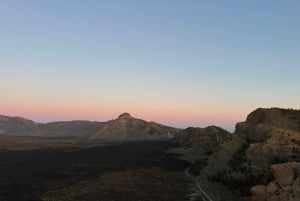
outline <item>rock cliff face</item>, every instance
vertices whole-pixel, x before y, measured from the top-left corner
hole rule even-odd
[[[300,201],[300,163],[293,163],[289,162],[291,163],[286,163],[274,165],[271,166],[272,175],[276,179],[266,185],[261,185],[253,186],[250,190],[252,197],[252,201]]]
[[[89,136],[89,139],[99,139],[122,140],[129,141],[148,140],[168,140],[174,137],[174,135],[180,131],[180,129],[171,128],[154,122],[149,122],[139,119],[132,117],[129,113],[125,113],[120,115],[118,119],[112,120],[105,123],[103,127],[93,134]]]
[[[245,122],[239,123],[236,126],[236,130],[232,137],[232,139],[222,144],[220,150],[211,156],[208,161],[208,165],[206,169],[208,174],[215,180],[221,181],[230,186],[251,186],[255,184],[264,184],[272,178],[271,172],[269,169],[270,165],[285,162],[300,161],[300,111],[296,110],[282,109],[277,108],[265,109],[260,108],[249,114]]]

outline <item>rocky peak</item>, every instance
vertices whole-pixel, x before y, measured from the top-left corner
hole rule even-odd
[[[251,124],[255,124],[264,122],[266,116],[265,112],[266,114],[266,110],[267,109],[259,108],[249,114],[247,117],[246,122]]]
[[[242,122],[254,127],[255,124],[261,124],[263,123],[268,124],[271,126],[281,127],[283,128],[300,131],[300,110],[289,109],[273,108],[266,109],[264,108],[259,108],[249,114],[245,122]]]
[[[128,113],[124,113],[120,115],[119,115],[118,119],[128,119],[133,117]]]
[[[103,139],[116,140],[135,141],[156,140],[168,140],[172,138],[179,130],[177,129],[162,125],[154,122],[150,122],[137,118],[132,117],[129,113],[123,113],[116,119],[106,122],[103,127],[93,134],[89,136],[89,139]]]

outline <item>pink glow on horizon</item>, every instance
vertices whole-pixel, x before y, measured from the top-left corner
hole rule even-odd
[[[163,124],[182,128],[191,126],[194,127],[203,127],[211,125],[215,125],[225,128],[233,128],[237,122],[244,121],[249,111],[245,111],[238,108],[239,107],[234,108],[219,106],[212,106],[208,108],[201,107],[193,108],[187,104],[183,107],[177,104],[173,103],[156,102],[154,103],[138,101],[134,102],[128,102],[108,101],[96,99],[79,99],[73,100],[44,97],[28,96],[22,96],[18,97],[12,96],[6,96],[0,100],[0,112],[2,115],[15,116],[19,116],[39,122],[65,121],[74,120],[106,121],[117,118],[121,113],[128,112],[134,117]]]
[[[179,127],[187,127],[191,126],[196,127],[203,127],[211,125],[219,126],[225,128],[233,128],[236,123],[244,120],[245,116],[239,113],[228,110],[226,111],[209,110],[209,109],[199,111],[195,111],[191,109],[187,110],[183,110],[170,108],[166,108],[162,110],[157,110],[149,108],[142,108],[142,106],[132,107],[102,107],[93,105],[81,106],[71,104],[66,106],[60,105],[41,104],[37,102],[34,104],[26,104],[26,102],[19,102],[19,104],[8,103],[6,104],[2,104],[1,113],[3,115],[24,117],[39,122],[65,121],[74,120],[106,121],[117,118],[121,113],[126,112],[130,113],[134,117],[167,125]]]

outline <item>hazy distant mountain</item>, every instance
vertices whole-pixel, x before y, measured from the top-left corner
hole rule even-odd
[[[120,140],[127,141],[150,140],[169,140],[181,129],[172,128],[153,122],[149,122],[131,117],[128,113],[124,113],[117,119],[106,122],[75,121],[55,122],[43,124],[34,122],[25,118],[17,117],[0,116],[0,135],[25,136],[32,136],[55,137],[86,137],[90,139]]]
[[[41,135],[59,137],[73,136],[78,137],[86,137],[90,135],[103,127],[104,123],[100,122],[80,121],[68,121],[64,122],[56,122],[44,124],[40,124],[41,132],[40,130]]]
[[[173,138],[175,134],[181,130],[166,126],[153,122],[149,122],[139,119],[133,118],[129,113],[125,113],[120,115],[118,119],[113,120],[106,122],[102,128],[88,138],[91,139],[102,139],[125,140],[136,141],[141,140],[167,140]]]
[[[43,124],[34,122],[25,118],[17,117],[0,116],[0,135],[25,136],[32,136],[55,137],[85,137],[95,132],[100,129],[103,125],[103,123],[99,122],[82,121],[78,121],[56,122]]]
[[[19,117],[0,116],[0,134],[3,135],[9,135],[28,136],[38,136],[40,128],[39,129],[39,124],[27,119]]]

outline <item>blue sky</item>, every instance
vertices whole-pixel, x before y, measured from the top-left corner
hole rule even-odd
[[[82,118],[96,120],[104,120],[126,111],[143,118],[182,127],[190,125],[203,126],[210,124],[232,127],[236,121],[242,121],[249,112],[257,107],[270,107],[274,106],[299,108],[300,98],[299,90],[300,56],[300,2],[295,0],[279,1],[274,0],[258,1],[156,1],[81,1],[77,0],[25,1],[3,0],[0,7],[0,91],[3,97],[0,101],[0,109],[7,114],[25,116],[42,121]]]

